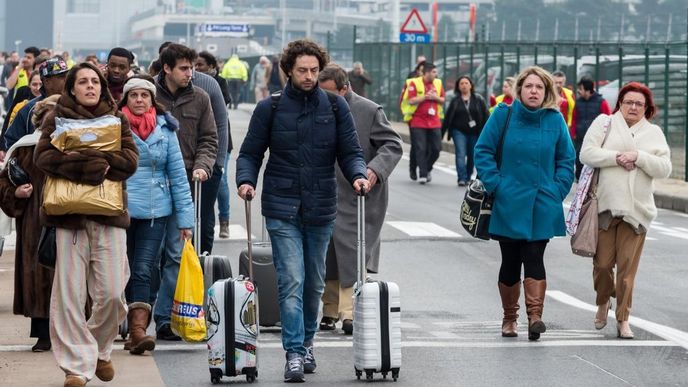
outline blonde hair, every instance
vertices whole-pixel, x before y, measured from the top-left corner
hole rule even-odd
[[[515,88],[513,97],[521,102],[521,92],[523,84],[528,76],[532,75],[536,75],[543,81],[545,88],[545,93],[541,108],[546,108],[559,110],[559,95],[556,93],[554,83],[552,76],[549,72],[538,66],[531,66],[524,69],[516,78]]]
[[[508,87],[513,88],[516,80],[514,77],[509,76],[504,79],[504,83],[505,82],[510,86]]]

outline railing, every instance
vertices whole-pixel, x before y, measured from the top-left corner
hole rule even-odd
[[[368,96],[383,106],[391,120],[400,120],[399,98],[406,76],[414,69],[416,56],[423,55],[435,64],[450,96],[453,92],[455,82],[460,76],[467,75],[473,79],[477,91],[484,96],[500,95],[504,77],[515,75],[523,68],[532,65],[538,65],[550,71],[560,70],[567,74],[567,86],[574,90],[576,81],[586,74],[596,81],[597,88],[613,109],[620,86],[630,81],[637,81],[647,84],[653,92],[658,114],[652,121],[661,126],[671,147],[673,167],[672,177],[688,180],[687,160],[688,156],[687,145],[688,121],[686,111],[688,104],[688,41],[666,43],[620,43],[540,42],[535,43],[519,42],[441,43],[423,45],[411,45],[396,43],[354,43],[354,61],[361,61],[375,82],[369,89]]]

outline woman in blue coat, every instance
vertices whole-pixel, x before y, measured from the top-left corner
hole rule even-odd
[[[567,195],[573,182],[575,153],[566,124],[558,108],[558,98],[551,75],[540,67],[534,66],[525,69],[517,78],[515,88],[515,100],[511,107],[501,103],[488,120],[475,147],[475,163],[478,174],[488,192],[495,195],[489,230],[493,238],[499,241],[502,257],[498,284],[504,311],[502,337],[517,337],[518,301],[520,294],[521,266],[524,270],[524,286],[526,307],[529,323],[529,340],[537,340],[546,329],[541,319],[546,287],[546,280],[543,256],[549,238],[566,235],[562,202]],[[506,129],[500,166],[496,159],[500,138]],[[507,124],[509,109],[511,114]]]
[[[120,108],[129,120],[134,138],[140,154],[137,171],[127,180],[128,208],[132,223],[127,231],[127,250],[131,274],[126,290],[126,297],[129,304],[128,321],[130,340],[128,347],[131,354],[141,354],[146,350],[151,351],[156,347],[153,337],[146,335],[146,329],[150,321],[151,310],[150,299],[151,279],[154,266],[159,264],[159,250],[166,231],[167,217],[175,215],[180,229],[180,238],[190,239],[194,221],[193,207],[190,189],[176,132],[178,128],[178,122],[155,101],[156,88],[153,79],[147,76],[134,76],[125,83]]]

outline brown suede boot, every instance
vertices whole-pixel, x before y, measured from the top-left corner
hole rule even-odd
[[[498,283],[504,314],[502,325],[502,337],[518,337],[517,328],[517,323],[519,306],[520,288],[520,281],[512,286],[508,286],[500,282]]]
[[[86,381],[83,377],[76,375],[66,375],[65,380],[63,387],[82,387],[86,386]]]
[[[95,374],[100,380],[106,382],[111,381],[114,377],[115,371],[111,360],[109,361],[105,361],[98,358]]]
[[[536,280],[532,278],[525,278],[523,282],[525,294],[525,301],[529,324],[528,330],[529,336],[529,340],[534,341],[538,340],[540,338],[540,334],[546,332],[546,326],[541,320],[545,295],[546,289],[546,280]]]
[[[129,334],[131,342],[129,350],[130,354],[138,355],[142,354],[146,351],[152,351],[155,347],[155,341],[153,337],[146,335],[146,330],[150,322],[151,312],[151,307],[149,304],[141,302],[137,302],[129,304],[128,320]]]

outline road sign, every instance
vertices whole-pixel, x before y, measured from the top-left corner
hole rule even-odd
[[[203,24],[199,26],[199,31],[202,35],[209,36],[226,36],[243,37],[248,36],[251,27],[247,24],[220,24],[210,23],[208,24]]]
[[[428,31],[420,16],[419,11],[414,7],[409,14],[406,20],[402,26],[400,30],[401,33],[407,33],[426,34]]]
[[[400,33],[400,42],[403,43],[429,43],[430,41],[430,34],[412,33],[402,33],[404,32]]]

